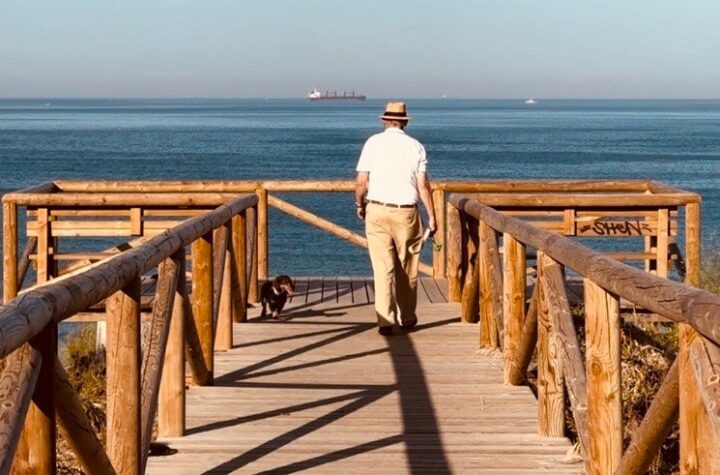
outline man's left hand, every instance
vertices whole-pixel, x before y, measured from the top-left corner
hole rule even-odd
[[[433,236],[437,231],[437,225],[436,221],[434,217],[430,217],[429,220],[428,224],[428,228],[430,231],[430,236]]]

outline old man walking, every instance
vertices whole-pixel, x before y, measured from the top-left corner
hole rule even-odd
[[[432,234],[437,229],[431,190],[427,175],[427,159],[425,149],[421,143],[403,132],[410,119],[403,102],[389,102],[381,118],[385,130],[369,138],[363,147],[356,170],[357,174],[355,191],[357,214],[359,218],[365,220],[368,247],[374,275],[375,295],[375,307],[380,334],[386,336],[392,335],[395,322],[408,331],[417,324],[416,306],[417,298],[417,276],[423,232],[418,202],[422,202],[428,214],[428,228]]]

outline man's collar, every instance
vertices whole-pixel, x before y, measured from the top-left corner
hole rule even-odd
[[[401,133],[404,134],[404,130],[398,127],[387,127],[385,130],[385,132]]]

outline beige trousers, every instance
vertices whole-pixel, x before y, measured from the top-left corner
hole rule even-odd
[[[418,208],[395,208],[369,203],[366,209],[366,231],[369,253],[373,269],[375,293],[375,308],[379,327],[393,325],[396,320],[401,325],[411,325],[418,321],[415,313],[417,298],[417,275],[422,241],[422,227]]]

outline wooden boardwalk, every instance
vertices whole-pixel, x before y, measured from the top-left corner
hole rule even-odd
[[[162,440],[178,453],[149,458],[147,474],[245,473],[317,473],[338,474],[469,473],[478,474],[583,473],[583,465],[564,463],[570,444],[567,439],[537,436],[537,402],[528,388],[503,385],[501,356],[478,354],[476,327],[459,322],[459,305],[443,303],[442,287],[430,279],[422,281],[418,314],[421,322],[416,332],[383,339],[375,330],[371,283],[363,279],[298,279],[297,292],[289,307],[290,320],[279,322],[258,319],[258,308],[251,309],[249,323],[234,325],[235,348],[216,355],[214,387],[190,387],[187,396],[188,435],[181,438]]]

